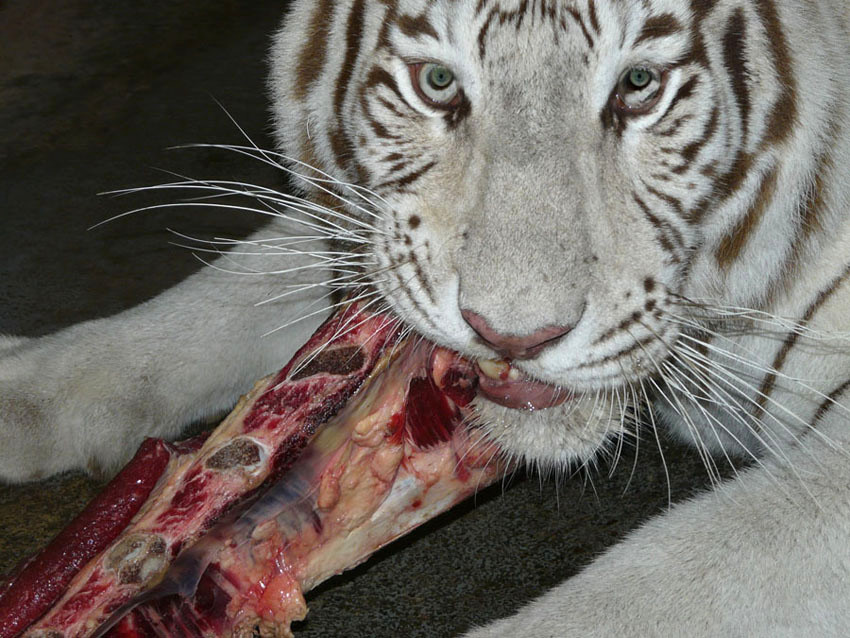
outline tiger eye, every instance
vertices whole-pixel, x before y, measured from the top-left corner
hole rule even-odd
[[[649,112],[658,102],[664,90],[667,73],[662,69],[641,65],[626,69],[621,76],[612,95],[611,105],[614,110],[623,115],[639,115]]]
[[[635,88],[644,88],[652,81],[652,75],[649,70],[640,67],[636,67],[631,69],[628,76],[628,80]]]
[[[454,80],[454,74],[446,67],[437,65],[433,65],[428,72],[427,77],[427,81],[434,89],[441,90],[446,88],[451,85]]]
[[[409,70],[413,87],[419,97],[428,105],[439,109],[448,110],[457,106],[460,88],[455,73],[445,65],[434,62],[422,62],[409,64]]]

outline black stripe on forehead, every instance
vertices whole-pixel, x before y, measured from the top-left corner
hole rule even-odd
[[[489,5],[489,0],[478,0],[475,11],[476,16],[481,14],[485,7]]]
[[[569,7],[567,11],[574,21],[579,26],[590,50],[594,48],[594,41],[590,34],[580,13],[576,9]]]
[[[598,36],[601,32],[596,12],[596,9],[594,0],[588,0],[588,14],[591,26],[591,27]]]
[[[747,29],[746,21],[742,10],[738,8],[729,16],[723,36],[723,64],[729,75],[741,125],[741,134],[743,142],[746,143],[749,125],[750,107],[748,72],[745,56],[746,47]]]
[[[320,0],[316,5],[315,9],[310,19],[309,30],[312,35],[307,44],[301,51],[296,65],[296,85],[294,91],[296,98],[300,100],[304,99],[317,81],[324,67],[327,55],[326,50],[326,44],[329,38],[331,22],[333,18],[333,7],[332,0]]]
[[[797,119],[797,100],[796,95],[797,89],[793,66],[784,31],[777,10],[776,3],[771,0],[755,0],[755,7],[761,21],[767,33],[773,64],[779,79],[780,94],[775,103],[768,122],[766,138],[766,143],[778,143],[788,138],[791,134]]]
[[[359,54],[364,33],[365,0],[355,0],[347,19],[345,35],[345,51],[343,63],[335,82],[333,97],[333,108],[336,124],[328,135],[335,161],[339,167],[346,167],[349,163],[353,145],[342,124],[344,117],[343,111],[346,97],[351,84],[356,60]],[[359,175],[364,169],[355,162],[355,170]]]
[[[431,22],[428,15],[424,13],[415,16],[406,14],[403,14],[396,17],[396,23],[402,34],[409,38],[417,38],[421,36],[426,36],[436,40],[439,36],[434,26]]]
[[[577,24],[581,31],[589,49],[593,49],[595,43],[591,30],[598,30],[599,25],[595,13],[595,5],[591,4],[592,14],[590,19],[591,27],[587,26],[586,17],[578,10],[572,6],[565,6],[554,0],[521,0],[516,9],[503,10],[496,6],[490,9],[478,33],[477,38],[479,56],[482,60],[486,58],[487,52],[487,39],[493,29],[511,26],[518,32],[525,24],[543,25],[547,24],[556,30],[556,36],[559,31],[567,31],[569,22]],[[483,8],[484,4],[480,2],[479,7]]]
[[[664,13],[647,18],[633,44],[636,45],[647,40],[661,38],[676,34],[683,31],[683,26],[673,14],[668,13]]]

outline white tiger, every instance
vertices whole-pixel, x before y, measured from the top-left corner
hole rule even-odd
[[[312,204],[292,203],[308,216],[320,207],[326,221],[265,232],[298,236],[272,255],[243,257],[242,266],[280,274],[246,281],[209,268],[136,309],[33,341],[8,340],[0,349],[0,477],[16,482],[75,467],[115,467],[145,434],[172,436],[201,410],[225,409],[248,382],[283,361],[327,312],[327,292],[368,281],[377,303],[386,303],[417,332],[480,361],[482,427],[512,455],[543,467],[582,462],[630,431],[631,413],[643,405],[644,428],[664,425],[702,450],[710,473],[731,456],[754,461],[736,478],[654,519],[577,576],[509,619],[473,632],[472,636],[610,636],[623,631],[639,636],[838,636],[850,633],[850,397],[850,283],[850,119],[850,35],[846,5],[833,0],[296,0],[275,40],[270,62],[274,120],[282,155],[250,152],[272,162],[285,156]],[[279,326],[284,301],[294,317],[313,316],[261,341],[254,337]],[[510,361],[509,381],[494,380],[506,365]],[[261,298],[280,302],[254,309]]]

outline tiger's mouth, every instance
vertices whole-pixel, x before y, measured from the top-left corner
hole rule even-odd
[[[479,359],[475,365],[475,370],[478,375],[479,385],[479,393],[487,399],[495,403],[509,408],[533,411],[554,407],[572,398],[572,393],[565,388],[535,380],[511,365],[509,360]]]

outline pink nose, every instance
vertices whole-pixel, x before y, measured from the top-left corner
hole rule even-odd
[[[566,334],[571,330],[571,326],[547,326],[531,334],[522,336],[502,334],[493,329],[482,316],[472,311],[462,309],[461,313],[466,322],[470,325],[484,342],[505,357],[512,359],[526,359],[533,358],[549,345]]]

